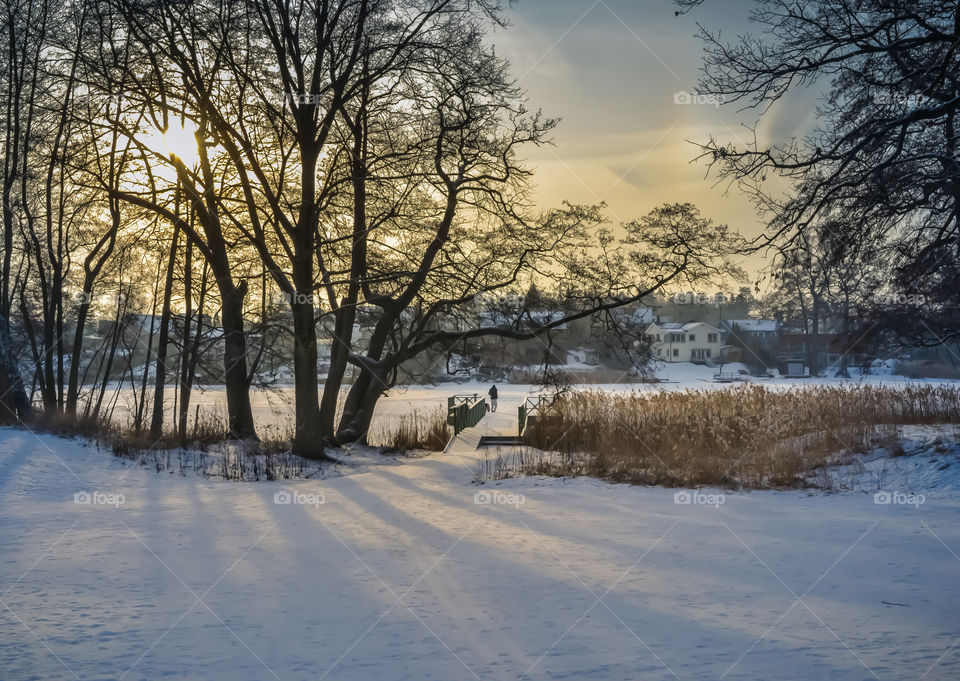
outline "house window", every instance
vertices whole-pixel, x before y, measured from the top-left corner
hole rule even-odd
[[[709,349],[705,349],[703,352],[705,357],[708,358],[712,357],[711,356],[711,350]]]
[[[689,341],[692,342],[690,343],[695,342],[695,334],[690,334],[689,337]]]
[[[718,341],[718,335],[715,333],[708,333],[708,343],[717,343]]]
[[[661,334],[656,334],[656,340],[657,342],[661,342]]]
[[[679,350],[677,349],[673,349],[673,356],[675,357],[679,357]]]

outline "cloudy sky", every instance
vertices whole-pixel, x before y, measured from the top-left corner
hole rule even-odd
[[[676,17],[672,0],[519,0],[509,12],[512,27],[493,36],[499,51],[510,59],[522,86],[528,90],[531,106],[563,120],[554,137],[557,146],[532,153],[529,158],[538,168],[539,202],[544,209],[565,200],[589,203],[607,201],[611,218],[626,220],[641,216],[660,203],[693,201],[705,215],[754,236],[763,226],[749,201],[734,187],[716,186],[716,178],[705,178],[706,165],[691,163],[697,151],[691,141],[705,141],[711,134],[723,140],[741,141],[749,134],[740,124],[754,122],[754,113],[703,104],[675,104],[675,93],[694,90],[702,62],[703,44],[694,37],[698,22],[731,38],[747,30],[751,0],[712,0],[690,14]],[[811,124],[813,109],[809,102],[803,106],[784,104],[758,129],[763,137],[782,139],[801,134]]]

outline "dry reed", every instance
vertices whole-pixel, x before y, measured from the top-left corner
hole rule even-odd
[[[806,486],[810,472],[829,463],[840,452],[862,452],[881,446],[895,453],[899,445],[898,424],[960,423],[960,390],[950,386],[908,386],[903,388],[819,386],[775,392],[755,384],[731,389],[613,393],[587,391],[564,394],[529,426],[524,438],[527,445],[553,454],[524,462],[521,472],[549,475],[587,474],[615,481],[674,486],[709,485],[758,488]]]
[[[417,410],[400,416],[384,425],[379,432],[368,437],[371,445],[389,447],[396,450],[408,451],[413,450],[443,451],[450,438],[446,410],[439,408],[433,411],[425,412]]]

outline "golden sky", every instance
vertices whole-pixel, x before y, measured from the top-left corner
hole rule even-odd
[[[715,177],[706,178],[706,165],[692,162],[698,151],[691,141],[706,141],[710,136],[741,143],[751,135],[742,125],[757,120],[753,111],[738,111],[739,105],[718,106],[712,102],[676,103],[677,93],[694,91],[702,63],[703,45],[694,36],[698,22],[730,39],[747,30],[751,0],[711,0],[691,14],[675,17],[672,0],[521,0],[507,13],[512,25],[492,37],[499,52],[510,60],[521,85],[528,91],[531,108],[542,108],[545,114],[563,119],[554,136],[556,147],[533,151],[528,157],[537,168],[538,202],[544,209],[566,201],[589,203],[606,200],[612,221],[637,218],[662,202],[691,202],[698,206],[703,214],[751,236],[759,233],[764,224],[748,199],[735,187],[717,186]],[[815,101],[794,100],[776,107],[757,130],[762,138],[783,141],[802,134],[813,122]],[[749,269],[757,270],[764,262],[755,258]]]

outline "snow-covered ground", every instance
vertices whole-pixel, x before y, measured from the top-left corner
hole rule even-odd
[[[340,477],[279,483],[233,483],[155,473],[78,442],[0,428],[0,679],[228,679],[232,680],[509,679],[951,679],[960,679],[960,492],[925,478],[922,502],[903,475],[885,478],[887,497],[875,498],[872,484],[847,493],[689,491],[621,486],[591,480],[517,479],[481,487],[471,485],[478,454],[463,445],[443,455],[342,468]],[[938,454],[953,477],[960,466],[955,449]],[[503,406],[515,407],[513,387],[502,386]],[[906,456],[901,465],[930,466]]]
[[[472,483],[481,455],[464,439],[447,453],[406,460],[358,453],[320,479],[236,484],[154,471],[82,443],[0,428],[0,680],[107,679],[440,679],[960,679],[960,454],[955,426],[904,429],[906,455],[892,458],[881,452],[845,461],[828,472],[842,493],[748,492],[628,487],[591,480],[523,478],[478,487]],[[397,388],[379,403],[375,428],[413,410],[443,408],[450,393],[486,393],[486,383]],[[728,389],[712,381],[711,368],[677,364],[659,369],[665,383],[589,386],[606,390]],[[255,393],[255,414],[260,426],[282,430],[290,425],[289,393],[283,391]],[[500,410],[486,419],[506,428],[532,386],[500,384]],[[198,394],[201,409],[222,410],[222,390]],[[840,379],[763,379],[763,384],[781,388]],[[895,376],[869,376],[852,380],[903,386],[914,382]]]

